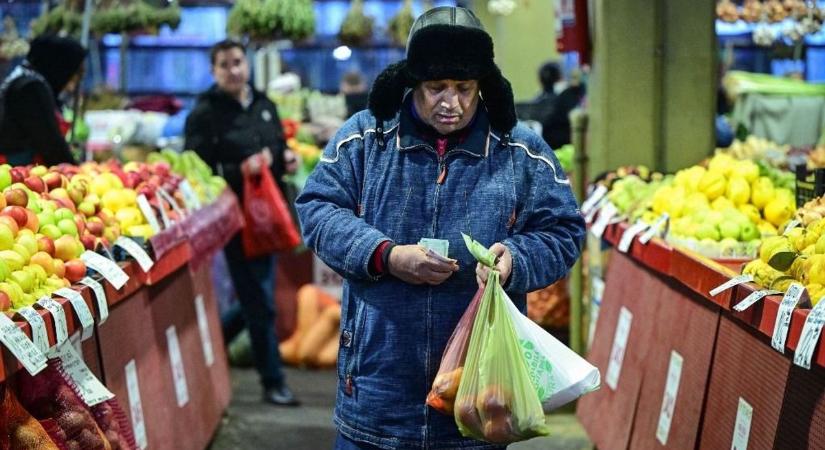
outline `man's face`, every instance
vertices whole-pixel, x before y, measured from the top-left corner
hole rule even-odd
[[[228,93],[234,95],[239,94],[244,88],[248,82],[249,78],[249,67],[243,51],[239,48],[232,48],[218,52],[215,56],[215,60],[212,69],[212,73],[219,88]]]
[[[414,104],[419,117],[427,124],[443,135],[451,133],[466,127],[474,116],[478,106],[479,96],[479,89],[477,80],[435,80],[422,82],[414,91]]]

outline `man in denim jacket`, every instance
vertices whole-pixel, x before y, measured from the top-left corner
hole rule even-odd
[[[477,265],[462,241],[461,231],[490,246],[499,257],[498,267],[505,290],[523,311],[527,292],[542,288],[564,276],[579,256],[585,226],[567,180],[550,148],[541,138],[516,123],[511,87],[493,62],[493,42],[474,15],[464,8],[440,7],[428,11],[414,22],[407,48],[407,59],[388,67],[377,79],[370,94],[369,111],[362,111],[348,120],[327,148],[297,202],[306,244],[327,264],[346,279],[342,302],[341,339],[337,368],[339,381],[334,419],[339,431],[336,449],[481,449],[498,447],[461,437],[453,419],[424,405],[449,336],[487,273]],[[431,257],[417,244],[421,238],[448,239],[450,263]]]

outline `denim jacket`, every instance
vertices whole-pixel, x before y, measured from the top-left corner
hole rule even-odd
[[[382,135],[376,134],[376,118],[366,110],[347,121],[327,147],[297,201],[304,241],[324,262],[345,278],[342,302],[341,337],[337,368],[339,382],[334,420],[340,432],[351,439],[387,449],[483,449],[496,447],[460,436],[454,419],[429,408],[424,402],[437,371],[446,343],[477,289],[475,277],[476,262],[463,243],[461,231],[488,246],[500,241],[509,248],[513,258],[513,269],[506,288],[513,301],[524,311],[527,292],[545,287],[564,276],[579,256],[585,226],[567,179],[551,149],[539,137],[521,125],[512,129],[508,140],[491,130],[482,103],[469,135],[442,157],[415,130],[402,113],[386,124]],[[439,286],[411,285],[389,275],[377,279],[368,269],[372,254],[383,241],[391,240],[400,245],[415,244],[423,237],[450,240],[449,256],[459,261],[460,270]]]

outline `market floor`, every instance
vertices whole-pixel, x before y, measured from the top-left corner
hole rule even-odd
[[[260,401],[260,391],[255,370],[232,368],[233,399],[210,447],[211,450],[265,449],[280,450],[323,450],[331,448],[336,433],[332,423],[332,408],[334,403],[335,371],[310,371],[287,369],[287,377],[291,388],[302,401],[302,406],[297,408],[283,408],[266,405]],[[572,414],[558,414],[552,416],[550,421],[553,437],[533,440],[509,446],[513,450],[575,450],[592,448],[583,430]]]

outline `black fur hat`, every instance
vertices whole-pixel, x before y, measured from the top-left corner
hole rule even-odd
[[[516,117],[512,89],[495,64],[492,38],[484,30],[480,22],[471,11],[460,7],[438,7],[430,10],[417,18],[411,29],[406,51],[406,59],[390,65],[376,78],[369,95],[369,108],[379,121],[391,120],[399,110],[406,88],[413,88],[422,81],[447,79],[462,80],[474,79],[479,81],[480,91],[485,103],[492,128],[502,133],[508,133],[516,123]]]

